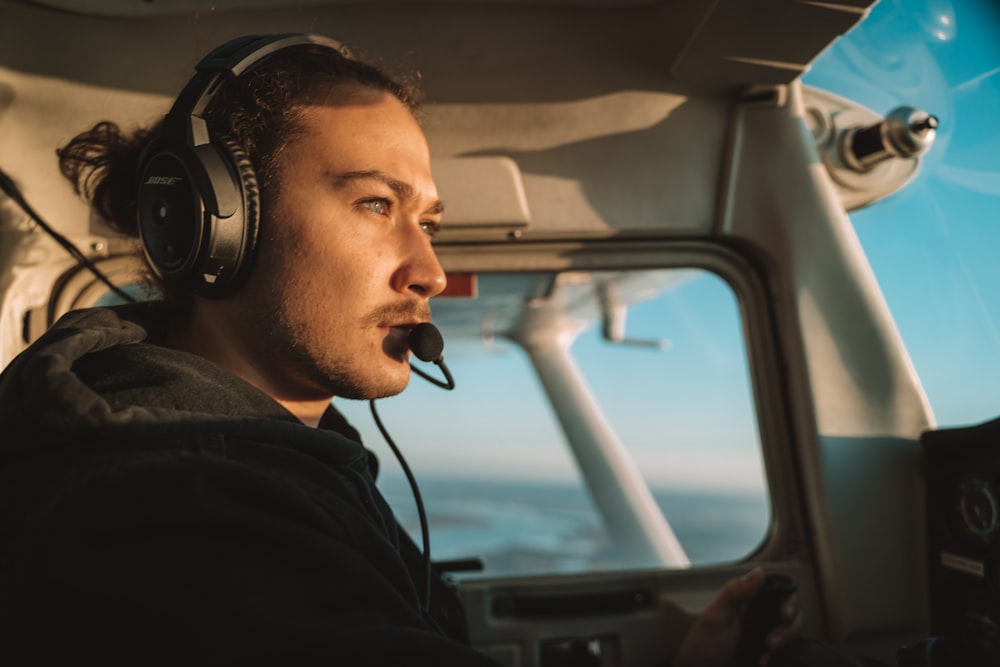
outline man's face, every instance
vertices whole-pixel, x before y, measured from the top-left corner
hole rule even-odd
[[[440,221],[442,207],[431,174],[429,152],[424,135],[409,110],[392,95],[356,86],[335,91],[336,104],[306,106],[298,122],[300,129],[280,155],[274,198],[265,209],[257,260],[244,292],[252,310],[249,319],[259,325],[256,353],[290,391],[368,399],[402,392],[409,378],[407,334],[413,325],[430,319],[428,300],[443,290],[446,278],[431,246],[431,237]]]

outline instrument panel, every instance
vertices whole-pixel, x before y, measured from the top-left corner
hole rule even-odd
[[[948,638],[959,656],[959,664],[974,667],[1000,665],[1000,419],[976,426],[927,432],[921,439],[925,454],[927,488],[932,622],[934,634]]]

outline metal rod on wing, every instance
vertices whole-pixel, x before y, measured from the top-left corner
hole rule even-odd
[[[610,537],[627,565],[638,567],[664,566],[677,568],[690,567],[690,561],[630,455],[616,435],[587,386],[569,351],[573,341],[581,330],[580,325],[564,314],[547,310],[541,312],[529,310],[506,336],[523,347],[529,356],[565,433],[595,504],[602,515]]]

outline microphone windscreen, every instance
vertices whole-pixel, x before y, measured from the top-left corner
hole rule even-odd
[[[417,325],[409,332],[408,341],[410,349],[417,358],[423,361],[434,361],[439,360],[443,351],[444,343],[441,333],[433,324],[426,322]]]

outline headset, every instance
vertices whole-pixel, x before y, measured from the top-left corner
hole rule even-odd
[[[164,280],[187,281],[202,297],[219,298],[231,295],[244,281],[256,250],[260,213],[259,187],[251,161],[236,140],[226,136],[212,136],[202,115],[225,82],[240,76],[280,50],[301,45],[315,45],[331,49],[344,58],[350,58],[349,52],[337,41],[319,35],[291,34],[243,36],[222,44],[202,59],[196,67],[197,72],[180,93],[163,122],[163,133],[145,149],[139,159],[136,203],[139,232],[145,256],[155,273]]]

